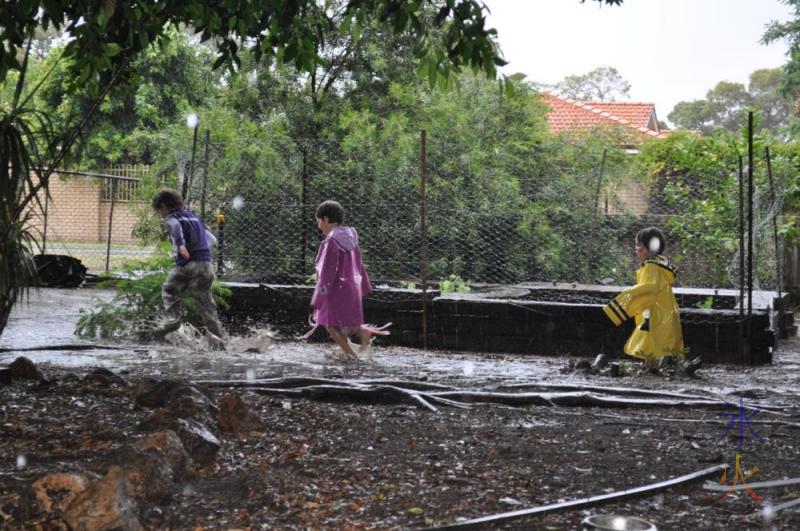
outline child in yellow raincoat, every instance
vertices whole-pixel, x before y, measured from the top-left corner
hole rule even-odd
[[[671,287],[676,281],[676,269],[662,254],[665,248],[665,239],[663,234],[658,228],[650,227],[640,230],[636,237],[636,255],[643,263],[636,272],[636,286],[627,288],[602,309],[617,327],[632,317],[635,318],[636,327],[624,347],[625,354],[642,359],[653,358],[657,359],[683,351],[684,346],[678,306]]]

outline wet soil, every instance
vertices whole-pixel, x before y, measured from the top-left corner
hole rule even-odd
[[[56,527],[58,516],[44,513],[29,493],[32,481],[54,472],[105,473],[116,450],[137,437],[135,428],[151,411],[134,403],[130,387],[97,385],[82,379],[97,365],[108,368],[134,384],[149,375],[194,380],[310,376],[337,379],[389,378],[451,384],[468,390],[522,382],[623,387],[700,394],[719,401],[719,408],[631,406],[625,408],[473,405],[468,409],[441,407],[437,413],[406,405],[325,402],[261,395],[245,389],[203,386],[213,401],[230,392],[240,394],[266,427],[240,436],[220,434],[222,446],[213,464],[193,467],[174,487],[170,500],[137,505],[139,520],[147,529],[287,529],[344,528],[410,529],[449,524],[472,518],[613,492],[658,482],[720,464],[728,464],[725,486],[732,486],[737,453],[744,475],[758,467],[747,483],[800,477],[800,340],[783,341],[773,365],[764,367],[705,367],[698,378],[648,376],[617,378],[563,371],[570,359],[471,353],[428,352],[378,346],[369,360],[355,364],[336,363],[326,358],[330,345],[277,341],[267,352],[190,353],[151,344],[84,351],[18,351],[26,347],[80,342],[70,334],[79,307],[103,292],[48,290],[17,311],[0,341],[0,366],[23,354],[36,362],[50,382],[18,381],[0,387],[0,528]],[[747,491],[736,491],[717,503],[724,494],[703,489],[702,479],[655,494],[590,508],[519,520],[495,528],[542,529],[577,529],[588,514],[604,513],[643,517],[663,529],[800,529],[800,509],[771,512],[768,508],[800,497],[800,486],[752,490],[763,499],[757,502]],[[745,426],[740,440],[739,422],[723,437],[731,418],[725,401],[738,406],[740,396],[745,405],[758,404],[764,408],[749,421],[762,443]],[[721,473],[708,478],[719,486]]]

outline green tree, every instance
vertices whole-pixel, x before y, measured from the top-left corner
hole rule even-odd
[[[791,108],[790,103],[780,91],[781,74],[779,69],[761,69],[751,72],[747,88],[743,84],[724,81],[720,82],[706,94],[706,99],[689,102],[679,102],[668,116],[669,120],[679,128],[694,130],[707,134],[720,130],[731,132],[738,132],[743,125],[748,109],[757,112],[759,128],[768,130],[777,135],[782,135],[790,121]]]
[[[23,271],[32,268],[29,259],[18,254],[20,261],[9,264],[7,259],[24,238],[19,226],[21,216],[54,171],[72,151],[72,147],[113,86],[125,79],[130,63],[154,41],[163,44],[170,39],[164,32],[169,25],[195,27],[203,41],[214,40],[218,54],[214,66],[229,64],[233,69],[241,65],[240,47],[250,48],[256,59],[294,65],[299,71],[310,72],[325,61],[318,53],[335,24],[357,36],[362,28],[376,22],[396,34],[413,35],[417,40],[416,54],[421,68],[431,80],[450,79],[466,68],[496,76],[496,67],[504,63],[497,46],[495,30],[486,27],[485,7],[477,0],[350,0],[337,20],[330,13],[338,4],[308,0],[295,1],[279,0],[268,5],[258,2],[215,2],[168,0],[157,2],[91,0],[36,1],[24,0],[5,4],[0,12],[0,82],[5,84],[13,70],[21,73],[11,106],[3,109],[0,159],[5,184],[0,198],[3,216],[0,228],[0,248],[8,277],[0,279],[0,312],[10,311]],[[75,122],[55,131],[42,123],[32,124],[23,110],[38,86],[24,87],[32,40],[37,28],[56,29],[72,36],[64,48],[63,59],[69,63],[66,85],[74,94],[86,92],[94,98],[83,115],[75,115]],[[29,171],[36,171],[38,182],[31,181]],[[622,0],[595,0],[618,5]],[[431,19],[425,18],[432,8],[437,14]],[[4,324],[7,313],[0,314],[0,325]],[[25,99],[20,97],[23,87],[27,90]]]
[[[615,67],[603,66],[582,75],[570,75],[554,86],[564,96],[577,100],[606,101],[612,101],[629,98],[630,84],[620,74]]]

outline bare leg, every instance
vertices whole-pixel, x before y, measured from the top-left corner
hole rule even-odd
[[[368,330],[362,327],[357,331],[360,338],[360,353],[365,353],[369,351],[371,344],[372,333]]]
[[[345,355],[349,358],[357,359],[357,355],[352,349],[348,341],[347,337],[340,332],[337,327],[333,326],[326,326],[326,329],[331,337],[335,342],[343,351]]]

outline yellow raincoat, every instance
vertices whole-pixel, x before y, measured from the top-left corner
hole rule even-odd
[[[627,288],[602,309],[617,327],[634,315],[636,326],[634,331],[624,346],[625,353],[638,358],[654,357],[659,358],[683,350],[684,345],[678,306],[671,288],[676,279],[676,269],[665,257],[658,255],[646,260],[636,272],[637,285]]]

